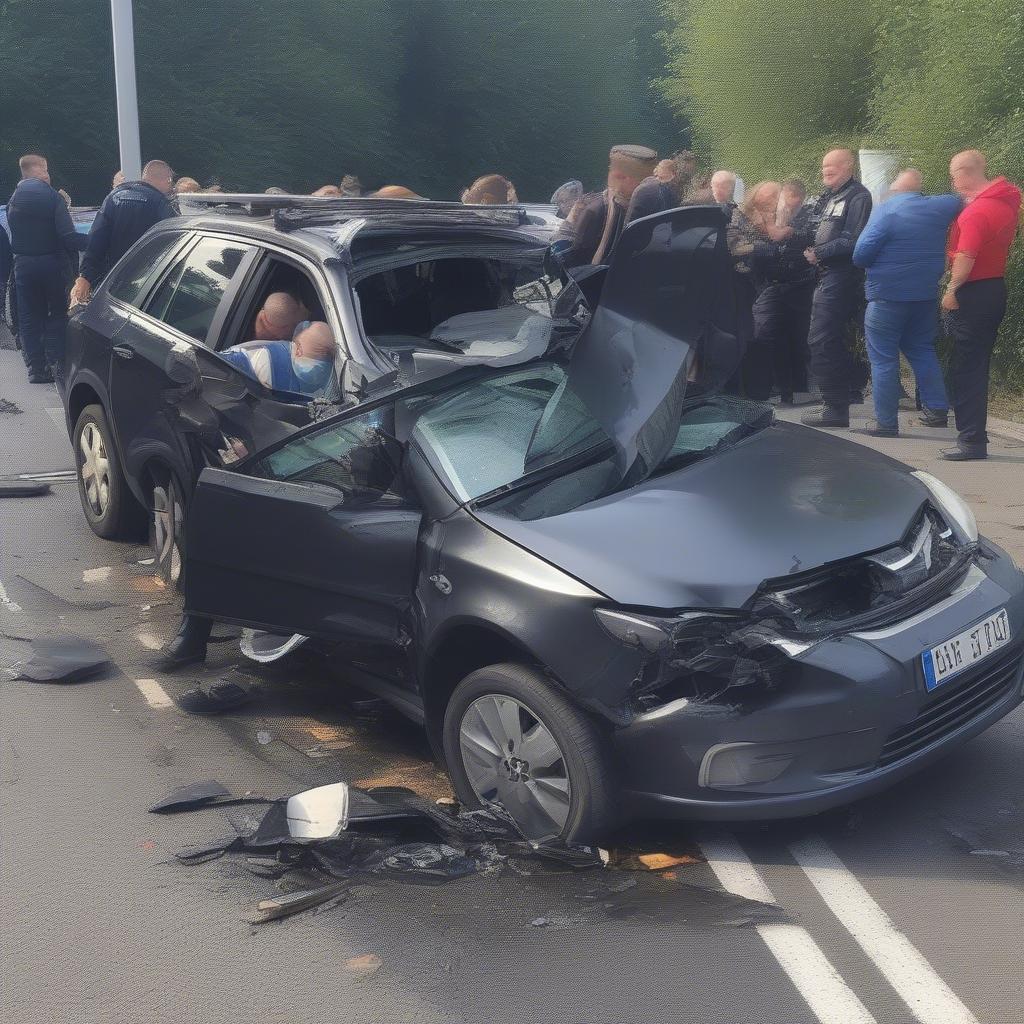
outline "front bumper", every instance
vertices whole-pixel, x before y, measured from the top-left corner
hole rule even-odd
[[[784,690],[742,697],[733,705],[678,701],[639,717],[614,733],[614,748],[624,803],[640,815],[715,820],[745,820],[794,817],[817,813],[881,790],[918,770],[1001,719],[1024,699],[1024,577],[1005,553],[988,544],[994,555],[973,568],[954,594],[914,617],[886,629],[846,635],[819,643],[793,659],[793,671]],[[920,653],[1006,607],[1012,642],[929,693],[924,682]]]

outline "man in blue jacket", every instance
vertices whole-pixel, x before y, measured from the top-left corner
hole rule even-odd
[[[872,388],[876,419],[864,432],[881,437],[898,437],[899,357],[901,350],[913,369],[924,409],[922,424],[941,428],[947,424],[948,402],[936,351],[938,285],[945,269],[945,247],[948,228],[961,210],[962,202],[956,195],[925,196],[921,194],[921,173],[906,169],[893,184],[889,198],[875,211],[857,242],[853,255],[854,264],[867,269],[865,332],[872,373]]]
[[[123,255],[152,225],[177,213],[169,198],[173,183],[173,171],[165,161],[153,160],[146,163],[141,181],[124,182],[116,186],[104,201],[91,227],[80,273],[69,296],[71,304],[87,302],[92,290]]]

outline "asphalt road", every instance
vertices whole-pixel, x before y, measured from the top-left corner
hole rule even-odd
[[[0,670],[27,657],[30,639],[64,632],[90,637],[105,645],[114,667],[98,680],[65,686],[15,681],[0,671],[0,1018],[19,1024],[39,1022],[483,1022],[585,1024],[652,1022],[1018,1024],[1023,1019],[1024,862],[1023,715],[1018,712],[922,775],[848,809],[809,820],[722,832],[652,825],[618,837],[615,856],[668,851],[684,861],[669,871],[562,873],[540,863],[429,887],[376,877],[355,885],[338,906],[259,926],[246,921],[257,901],[277,894],[279,882],[253,875],[238,855],[186,867],[173,854],[231,828],[223,809],[159,818],[145,809],[173,786],[214,777],[235,793],[283,795],[327,781],[406,786],[434,798],[448,791],[419,731],[394,715],[352,705],[352,691],[323,664],[303,657],[251,676],[262,688],[255,702],[219,719],[185,716],[167,699],[239,662],[236,643],[219,642],[203,672],[161,677],[149,662],[177,623],[177,600],[149,574],[146,549],[100,541],[86,528],[73,482],[55,482],[50,495],[0,503]],[[934,473],[972,499],[984,531],[1024,562],[1024,440],[997,439],[989,463],[953,466],[936,461],[937,433],[920,428],[898,442],[869,442]],[[53,388],[27,386],[17,353],[0,350],[0,396],[23,411],[0,411],[0,474],[70,470],[73,462]]]

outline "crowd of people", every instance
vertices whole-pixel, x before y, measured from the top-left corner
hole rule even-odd
[[[871,193],[856,178],[856,156],[850,149],[833,149],[822,159],[823,192],[811,198],[800,178],[761,182],[748,189],[730,169],[701,173],[695,155],[685,149],[663,160],[648,146],[612,146],[604,190],[588,194],[576,179],[560,187],[550,199],[562,221],[553,249],[571,276],[608,263],[624,228],[636,219],[686,205],[717,204],[727,212],[735,328],[746,350],[742,366],[728,386],[733,393],[764,402],[775,392],[785,405],[816,387],[822,407],[803,416],[805,424],[848,429],[850,405],[862,401],[869,370],[853,355],[854,326],[863,322],[875,415],[866,432],[881,437],[899,436],[900,354],[914,370],[923,425],[944,428],[952,404],[958,431],[957,445],[942,454],[953,460],[985,458],[989,363],[1006,306],[1005,266],[1020,221],[1021,191],[1003,178],[989,178],[984,155],[972,149],[956,155],[950,163],[951,194],[924,196],[921,175],[911,168],[899,174],[884,201],[874,208]],[[157,221],[177,214],[176,196],[221,191],[221,185],[175,175],[165,160],[150,160],[138,181],[127,181],[119,170],[87,236],[74,230],[68,195],[51,187],[46,158],[28,154],[19,161],[21,180],[8,203],[0,243],[0,309],[8,309],[33,383],[59,381],[68,308],[86,301],[110,268]],[[298,310],[290,310],[288,336],[252,340],[291,348],[290,382],[311,383],[336,344]],[[412,189],[396,183],[366,192],[357,176],[345,175],[338,185],[325,184],[310,194],[322,198],[424,199]],[[463,204],[498,205],[519,202],[514,183],[497,173],[480,176],[460,193]],[[272,347],[230,354],[240,367],[261,379],[285,373],[282,351]],[[950,398],[936,352],[940,280],[949,272],[941,303],[942,321],[953,346],[948,376]],[[290,194],[272,185],[266,194]]]

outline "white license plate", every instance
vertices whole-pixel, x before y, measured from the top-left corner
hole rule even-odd
[[[935,647],[921,655],[926,685],[930,692],[954,676],[975,664],[1010,642],[1010,632],[1007,614],[1004,608],[973,627]]]

